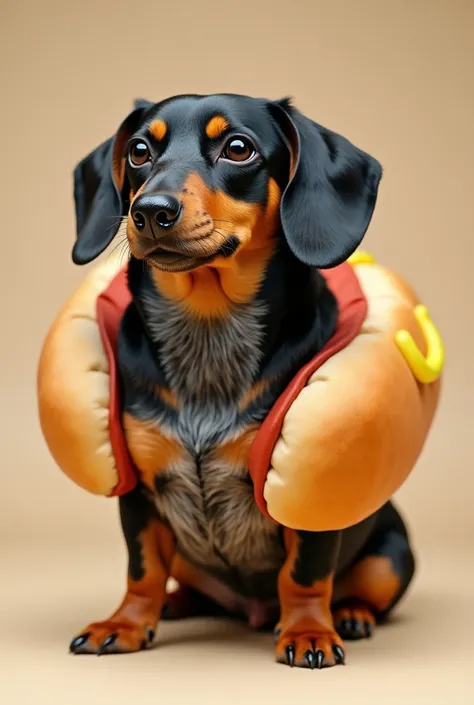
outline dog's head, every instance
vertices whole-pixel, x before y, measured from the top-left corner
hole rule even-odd
[[[178,96],[158,103],[138,102],[113,137],[89,154],[76,168],[74,175],[77,224],[77,238],[73,251],[73,262],[84,265],[97,257],[111,242],[124,221],[132,255],[166,271],[188,271],[203,265],[224,266],[240,251],[267,247],[282,235],[295,256],[303,263],[322,268],[332,267],[345,260],[360,244],[372,218],[382,171],[379,162],[346,139],[303,116],[287,99],[275,102],[243,96],[219,94],[207,96]]]

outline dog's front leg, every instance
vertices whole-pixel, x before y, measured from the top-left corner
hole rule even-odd
[[[308,668],[320,668],[344,662],[345,658],[342,641],[335,631],[330,607],[332,595],[334,574],[340,546],[341,532],[326,532],[316,533],[300,531],[285,530],[285,542],[287,557],[278,577],[278,586],[281,615],[275,634],[276,640],[276,658],[278,662]]]
[[[128,494],[120,498],[120,511],[122,526],[129,554],[127,585],[127,591],[120,606],[108,620],[90,623],[71,643],[70,648],[73,653],[109,653],[137,651],[143,648],[153,640],[156,627],[166,596],[166,586],[175,550],[175,542],[171,531],[159,519],[154,506],[145,496],[139,487]]]

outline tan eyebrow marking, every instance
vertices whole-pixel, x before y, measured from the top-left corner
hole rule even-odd
[[[167,132],[167,125],[162,119],[157,119],[152,122],[149,127],[149,131],[153,136],[156,140],[161,141],[165,136]]]
[[[217,115],[211,118],[206,127],[206,132],[207,136],[211,139],[215,139],[220,137],[229,126],[228,122],[222,115]]]

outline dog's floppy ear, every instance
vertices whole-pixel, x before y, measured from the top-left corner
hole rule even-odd
[[[378,161],[352,144],[345,138],[308,119],[292,106],[288,99],[269,104],[269,109],[290,150],[290,179],[281,199],[281,221],[284,234],[290,248],[296,257],[306,264],[321,268],[334,267],[347,259],[360,244],[370,223],[375,206],[382,169]]]
[[[114,238],[118,230],[121,218],[124,214],[124,189],[125,171],[124,150],[127,140],[137,127],[145,112],[153,104],[143,100],[137,100],[132,111],[121,124],[115,136],[102,143],[82,160],[74,169],[74,197],[76,213],[76,228],[77,238],[72,251],[73,263],[82,265],[89,263],[101,254]]]

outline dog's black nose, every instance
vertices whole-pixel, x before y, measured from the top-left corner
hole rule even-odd
[[[143,194],[136,199],[132,205],[131,210],[131,215],[137,229],[141,231],[145,229],[146,226],[150,227],[152,232],[159,236],[159,230],[170,228],[179,218],[181,211],[181,203],[175,196],[168,194]]]

